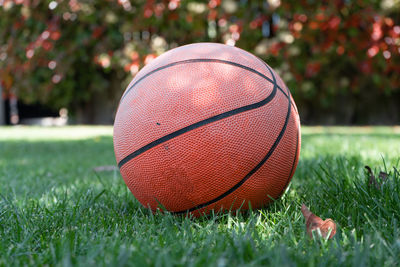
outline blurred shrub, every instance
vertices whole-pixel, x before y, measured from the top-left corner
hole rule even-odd
[[[366,121],[362,110],[371,105],[370,101],[382,98],[386,103],[377,105],[377,109],[398,103],[388,104],[390,97],[399,96],[400,78],[400,33],[399,18],[400,0],[377,0],[359,1],[345,0],[323,1],[306,0],[281,2],[277,0],[259,1],[212,0],[208,1],[151,0],[143,1],[118,0],[98,1],[59,0],[55,1],[32,0],[0,1],[0,79],[7,94],[15,94],[25,102],[42,102],[54,108],[67,107],[81,117],[80,122],[111,122],[115,108],[123,89],[140,68],[159,54],[179,45],[202,41],[221,42],[240,47],[258,55],[278,71],[292,91],[300,110],[307,122],[358,123]],[[391,118],[392,122],[400,119],[398,116]]]

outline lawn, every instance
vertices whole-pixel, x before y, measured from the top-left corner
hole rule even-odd
[[[115,266],[133,265],[170,266],[235,266],[284,265],[319,266],[323,265],[390,266],[400,265],[400,173],[400,127],[363,127],[355,128],[333,127],[303,127],[301,156],[298,167],[291,184],[282,198],[265,209],[239,214],[219,214],[197,219],[165,214],[152,214],[135,200],[115,168],[111,127],[77,127],[55,128],[3,127],[0,132],[0,265]],[[305,223],[300,210],[301,203],[305,203],[314,213],[324,218],[332,218],[338,224],[338,232],[332,240],[317,239],[313,241],[305,233]],[[365,165],[370,166],[374,172],[385,171],[390,176],[377,187],[369,185]]]

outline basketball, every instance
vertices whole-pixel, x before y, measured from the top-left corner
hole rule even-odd
[[[289,90],[276,72],[263,61],[242,49],[221,44],[209,43],[196,43],[173,49],[159,56],[148,64],[136,75],[122,95],[115,118],[113,138],[116,160],[124,181],[137,200],[144,206],[153,210],[166,210],[174,214],[190,214],[198,216],[214,211],[257,209],[280,197],[285,190],[295,172],[300,152],[300,121],[297,109]]]

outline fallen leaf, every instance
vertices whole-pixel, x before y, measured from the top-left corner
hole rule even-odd
[[[381,171],[379,175],[379,178],[383,179],[381,180],[384,181],[387,179],[388,175],[387,173]]]
[[[369,175],[369,184],[370,186],[374,185],[377,189],[380,189],[380,185],[374,175],[370,167],[369,166],[365,166],[365,167],[368,171]],[[380,171],[379,175],[380,181],[381,183],[386,181],[388,177],[388,174],[386,172]]]
[[[365,167],[367,170],[369,174],[369,180],[368,184],[371,186],[374,185],[378,190],[379,188],[379,186],[373,173],[370,167],[369,166],[365,166]]]
[[[336,233],[336,224],[333,220],[329,218],[325,220],[323,220],[319,217],[314,214],[309,210],[305,204],[302,204],[301,210],[305,218],[306,224],[306,231],[310,238],[313,238],[313,231],[318,231],[318,228],[322,237],[325,238],[329,235],[329,239],[333,238],[333,237]]]

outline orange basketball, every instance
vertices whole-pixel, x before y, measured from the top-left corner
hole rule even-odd
[[[155,210],[162,207],[175,214],[190,213],[196,216],[213,211],[258,208],[279,197],[284,191],[295,171],[300,151],[300,123],[297,109],[288,89],[274,70],[258,58],[247,52],[238,48],[220,44],[208,43],[198,43],[175,48],[163,54],[144,67],[135,77],[124,92],[119,105],[114,124],[114,148],[117,162],[122,176],[129,189],[142,205]]]

